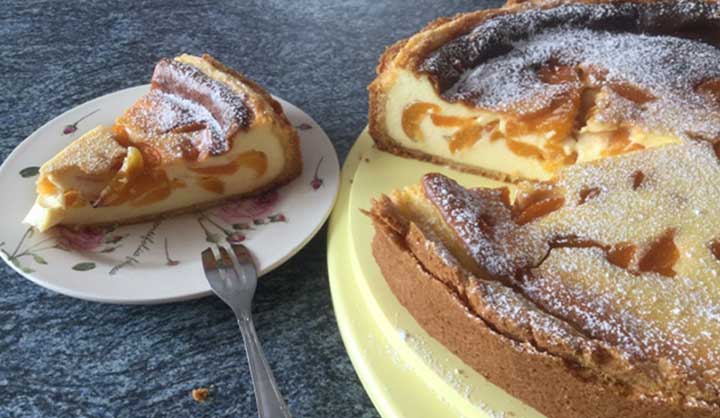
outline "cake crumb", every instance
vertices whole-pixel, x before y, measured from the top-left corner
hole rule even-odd
[[[201,403],[206,401],[207,400],[209,396],[209,392],[210,392],[208,388],[200,387],[202,388],[196,388],[192,390],[191,395],[193,399],[197,402]]]

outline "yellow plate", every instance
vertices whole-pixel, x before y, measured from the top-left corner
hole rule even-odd
[[[359,211],[368,208],[371,199],[396,188],[415,183],[427,172],[440,172],[448,175],[467,186],[498,186],[502,183],[414,160],[401,158],[375,149],[366,129],[354,145],[344,165],[338,202],[331,218],[328,239],[328,264],[332,297],[339,328],[351,360],[370,398],[383,417],[434,418],[448,417],[483,418],[517,417],[522,418],[543,418],[541,414],[494,386],[427,334],[397,300],[387,285],[372,256],[370,244],[374,231],[370,220]]]

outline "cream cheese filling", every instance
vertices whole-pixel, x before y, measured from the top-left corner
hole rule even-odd
[[[500,133],[504,135],[506,131],[507,117],[499,113],[473,108],[460,103],[450,103],[439,96],[427,76],[417,76],[408,70],[398,69],[397,75],[392,86],[387,93],[385,107],[385,121],[388,135],[405,148],[416,150],[454,162],[501,173],[513,178],[548,180],[557,173],[537,158],[519,155],[511,150],[503,139],[490,140],[490,132],[483,132],[479,140],[469,147],[453,151],[449,146],[450,138],[460,129],[452,126],[436,126],[428,116],[418,124],[424,140],[417,140],[408,136],[403,127],[403,114],[409,104],[420,102],[439,106],[443,116],[467,118],[475,118],[477,124],[482,125],[496,122]],[[566,154],[577,153],[577,162],[591,161],[605,157],[604,152],[609,146],[613,132],[616,128],[592,121],[573,138],[568,138],[562,146]],[[646,148],[680,142],[677,137],[645,131],[634,126],[629,131],[628,141],[632,144],[639,144]],[[543,149],[554,132],[548,132],[544,135],[524,135],[511,138],[516,141]]]
[[[256,125],[248,132],[240,132],[232,141],[233,147],[228,153],[196,163],[189,164],[182,160],[162,166],[170,181],[176,180],[183,183],[183,187],[173,188],[168,197],[150,204],[138,206],[128,202],[111,206],[95,207],[87,205],[79,207],[68,207],[64,194],[66,190],[59,186],[60,181],[50,173],[46,178],[57,187],[57,193],[39,195],[23,222],[43,231],[57,224],[94,224],[118,222],[189,207],[206,202],[220,199],[224,196],[243,194],[257,189],[273,181],[282,173],[285,163],[285,154],[280,137],[274,132],[272,124]],[[248,151],[258,151],[264,153],[267,163],[265,171],[260,176],[254,168],[241,165],[231,174],[206,176],[189,168],[205,168],[227,164]],[[222,182],[223,188],[222,193],[209,190],[200,184],[203,177],[212,177]]]

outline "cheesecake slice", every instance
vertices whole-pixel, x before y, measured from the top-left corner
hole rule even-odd
[[[121,224],[142,221],[164,215],[210,206],[228,198],[251,195],[285,184],[300,175],[302,166],[298,135],[279,105],[264,89],[210,56],[182,55],[174,59],[163,59],[156,65],[150,90],[121,115],[112,126],[99,126],[74,141],[41,167],[37,185],[37,200],[23,221],[41,231],[58,224],[71,225]]]
[[[369,87],[369,131],[379,148],[402,156],[426,160],[501,179],[549,179],[564,166],[685,140],[689,137],[717,138],[719,75],[717,64],[717,5],[713,2],[631,2],[581,1],[548,1],[513,2],[502,8],[469,13],[434,21],[417,34],[388,48],[380,60],[377,77]]]

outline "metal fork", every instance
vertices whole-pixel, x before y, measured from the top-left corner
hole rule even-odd
[[[222,246],[218,246],[220,258],[216,259],[212,249],[208,248],[202,252],[202,262],[206,277],[214,293],[233,310],[237,318],[247,354],[256,399],[259,418],[291,418],[288,408],[281,394],[266,358],[255,330],[251,312],[252,300],[256,289],[257,279],[257,270],[249,251],[245,246],[232,244],[233,256]]]

